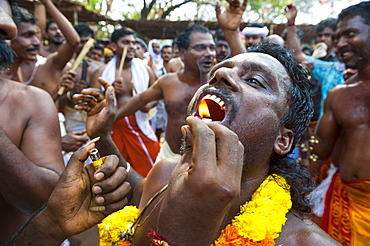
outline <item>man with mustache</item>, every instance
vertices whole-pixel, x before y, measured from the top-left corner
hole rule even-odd
[[[209,30],[203,26],[199,25],[194,25],[189,27],[183,32],[178,35],[176,41],[180,50],[180,56],[184,63],[184,69],[174,73],[168,73],[160,78],[147,90],[140,94],[133,97],[118,109],[117,119],[132,114],[150,102],[163,99],[165,104],[168,120],[165,133],[165,141],[157,158],[156,162],[162,159],[176,155],[179,155],[181,143],[181,126],[185,124],[187,106],[195,92],[200,86],[206,83],[209,77],[209,73],[214,64],[214,59],[216,54],[215,49],[215,44],[212,36]]]
[[[73,85],[65,80],[61,80],[62,84],[59,83],[61,77],[65,66],[73,56],[75,49],[79,43],[79,36],[66,18],[55,6],[51,0],[42,0],[41,2],[45,5],[47,12],[51,15],[65,35],[66,42],[59,47],[58,51],[47,57],[46,59],[38,56],[40,45],[40,31],[36,24],[36,19],[26,10],[20,7],[19,18],[15,19],[18,29],[18,35],[11,42],[11,46],[16,54],[14,63],[10,66],[9,70],[2,74],[2,77],[8,78],[15,81],[36,86],[48,92],[52,97],[54,101],[58,100],[60,96],[57,92],[62,85],[66,87],[65,92],[72,89]]]
[[[370,11],[370,1],[365,1],[345,9],[339,14],[335,32],[336,52],[337,58],[345,64],[347,68],[357,69],[357,73],[351,77],[344,83],[335,87],[329,93],[325,101],[324,114],[319,124],[317,132],[318,143],[313,146],[313,151],[318,157],[317,169],[328,157],[332,156],[333,163],[338,169],[334,175],[325,199],[325,208],[323,217],[322,226],[332,237],[344,245],[366,245],[369,241],[370,224],[368,219],[370,214],[370,207],[368,202],[370,198],[370,170],[369,165],[370,155],[367,147],[370,142],[369,120],[369,105],[368,96],[370,92]]]
[[[147,90],[149,86],[153,84],[155,80],[155,76],[151,68],[142,60],[134,57],[137,43],[134,31],[129,28],[124,27],[114,31],[111,36],[111,49],[115,52],[115,56],[109,63],[97,70],[91,80],[91,84],[98,83],[98,76],[103,78],[115,87],[118,106],[124,105],[129,99],[137,94]],[[123,156],[132,166],[137,172],[144,176],[149,172],[159,151],[159,142],[154,132],[149,123],[149,118],[148,111],[154,105],[153,103],[141,111],[135,113],[135,111],[123,118],[117,119],[112,130],[112,138]],[[120,72],[121,66],[122,62],[122,69]]]
[[[45,28],[44,39],[48,41],[48,42],[47,46],[42,46],[40,50],[40,55],[44,56],[45,57],[57,51],[58,51],[59,47],[64,43],[65,39],[63,34],[57,23],[53,20],[50,20],[46,23]],[[36,6],[40,5],[42,4],[38,4]]]

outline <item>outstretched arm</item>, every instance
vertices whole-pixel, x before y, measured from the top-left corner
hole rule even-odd
[[[301,49],[301,43],[297,35],[297,30],[295,25],[295,21],[298,11],[296,6],[293,2],[292,4],[288,4],[285,8],[287,20],[287,35],[286,42],[285,42],[287,47],[293,54],[297,63],[302,63],[306,60],[306,56],[302,50]]]
[[[161,79],[159,79],[151,86],[145,91],[132,97],[126,101],[127,102],[118,108],[116,120],[122,119],[126,116],[131,115],[145,106],[149,103],[155,101],[157,101],[163,99],[163,94],[160,83]]]
[[[246,8],[247,0],[244,0],[242,5],[239,0],[227,0],[228,3],[224,10],[222,10],[219,2],[216,3],[216,16],[224,34],[225,38],[229,45],[231,50],[231,57],[241,53],[244,53],[246,49],[240,37],[240,31],[239,27],[242,19],[242,16]]]
[[[100,169],[95,170],[92,164],[84,167],[84,162],[88,156],[88,151],[94,147],[94,142],[75,152],[61,176],[46,206],[27,222],[14,238],[7,245],[59,245],[68,237],[82,232],[98,223],[109,214],[123,208],[128,202],[126,196],[130,190],[130,184],[125,181],[127,174],[124,168],[119,166],[117,157],[113,156],[103,157],[103,164]]]

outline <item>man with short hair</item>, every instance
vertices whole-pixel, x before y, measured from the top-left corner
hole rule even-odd
[[[332,18],[328,18],[319,22],[316,27],[316,43],[324,43],[327,45],[326,54],[320,59],[327,61],[337,61],[338,59],[337,60],[334,50],[335,52],[334,38],[336,26],[336,19]]]
[[[88,55],[91,59],[98,62],[102,62],[102,57],[104,53],[104,48],[98,44],[94,43],[94,44],[90,51]]]
[[[218,63],[226,59],[230,56],[231,50],[230,52],[230,48],[223,34],[221,29],[217,29],[214,36],[215,36],[216,48],[216,59],[217,63]]]
[[[18,28],[18,35],[11,42],[11,46],[17,55],[14,63],[10,66],[9,70],[2,74],[1,76],[9,79],[38,87],[48,92],[56,103],[59,98],[58,91],[61,86],[66,86],[65,92],[71,89],[69,84],[59,84],[59,81],[63,74],[66,64],[70,61],[79,42],[79,37],[64,15],[57,9],[51,0],[43,0],[41,1],[45,6],[47,11],[53,18],[57,22],[65,37],[66,41],[58,48],[58,52],[55,52],[46,58],[38,57],[38,52],[41,44],[39,34],[39,29],[36,24],[36,20],[33,15],[26,10],[21,8],[18,14],[19,18],[14,18]]]
[[[135,34],[132,29],[124,27],[113,32],[111,38],[111,46],[116,55],[106,66],[102,67],[96,72],[92,81],[97,81],[97,78],[101,76],[103,78],[115,87],[118,106],[125,105],[130,98],[146,90],[155,81],[155,77],[150,67],[141,60],[135,57],[135,51],[136,43]],[[159,151],[159,142],[154,132],[149,123],[149,119],[148,110],[155,105],[152,104],[135,113],[134,111],[122,119],[117,118],[112,130],[112,138],[125,159],[131,164],[133,168],[143,176],[145,177],[154,164],[154,161]],[[124,59],[123,70],[119,71],[121,60]],[[127,49],[126,56],[122,57],[124,49]]]
[[[53,20],[50,20],[46,23],[45,28],[44,38],[47,42],[47,46],[43,46],[40,50],[40,55],[44,56],[45,57],[57,51],[60,46],[61,45],[62,45],[65,40],[64,36],[62,32],[57,23]]]
[[[172,50],[172,46],[168,45],[164,45],[161,50],[161,56],[163,60],[163,66],[166,72],[167,72],[167,67],[169,62],[173,56]]]
[[[328,157],[332,156],[332,162],[338,169],[333,176],[331,183],[325,198],[325,207],[322,224],[322,228],[328,232],[331,236],[343,245],[367,245],[370,237],[370,224],[368,219],[370,215],[370,207],[368,202],[370,198],[370,170],[369,166],[370,156],[367,148],[370,137],[369,125],[369,105],[368,96],[370,92],[370,61],[370,1],[365,1],[344,9],[339,15],[335,32],[336,52],[337,58],[349,68],[357,69],[357,73],[351,77],[344,83],[337,86],[329,92],[325,102],[324,114],[318,126],[317,135],[318,143],[313,145],[314,154],[318,156],[317,169]]]
[[[179,155],[181,143],[181,126],[186,124],[185,119],[187,114],[186,110],[187,106],[195,92],[200,86],[206,83],[209,77],[209,73],[214,64],[215,52],[215,44],[212,35],[208,29],[200,25],[194,25],[189,27],[178,35],[177,39],[177,43],[180,50],[180,56],[184,63],[184,69],[174,73],[168,73],[160,78],[147,90],[133,97],[118,109],[117,118],[118,119],[134,113],[148,103],[159,100],[164,99],[165,106],[168,118],[165,135],[165,141],[158,156],[156,161],[175,155]]]

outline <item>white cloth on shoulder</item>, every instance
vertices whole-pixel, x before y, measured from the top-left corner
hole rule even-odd
[[[144,62],[141,59],[133,58],[131,62],[132,82],[134,83],[136,90],[138,94],[148,89],[149,85],[150,78]],[[148,114],[138,110],[135,114],[136,120],[138,125],[140,129],[147,137],[153,141],[157,141],[157,138],[153,130],[150,125],[149,120]],[[113,58],[107,65],[101,76],[104,79],[111,84],[115,81],[116,73],[116,67],[117,59],[115,55]],[[133,96],[137,94],[133,88],[132,92]]]

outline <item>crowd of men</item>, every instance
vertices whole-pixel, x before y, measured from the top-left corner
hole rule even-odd
[[[109,38],[97,39],[96,29],[84,23],[72,26],[51,0],[36,1],[34,14],[18,6],[14,0],[0,0],[0,47],[1,51],[0,96],[0,109],[4,116],[0,120],[1,167],[0,171],[1,245],[73,245],[74,235],[82,233],[95,225],[108,215],[130,204],[138,207],[141,213],[135,222],[135,233],[129,237],[131,245],[152,245],[154,239],[172,245],[223,245],[222,240],[232,240],[223,232],[233,226],[236,216],[245,213],[240,208],[255,198],[268,180],[287,190],[291,204],[276,232],[256,241],[244,233],[244,239],[258,243],[269,239],[279,245],[368,245],[370,237],[370,204],[370,170],[367,165],[367,136],[370,132],[368,96],[370,77],[370,1],[365,1],[344,9],[336,19],[328,18],[317,24],[316,41],[309,53],[301,41],[301,32],[294,23],[299,11],[293,2],[285,7],[287,25],[283,35],[271,34],[266,25],[254,23],[240,31],[239,27],[248,1],[229,0],[224,8],[217,2],[216,13],[220,29],[212,31],[201,25],[191,25],[177,35],[170,46],[157,39],[138,38],[132,29],[125,27],[116,29]],[[89,150],[98,147],[104,164],[96,170],[88,158]],[[147,235],[154,230],[156,239]]]

